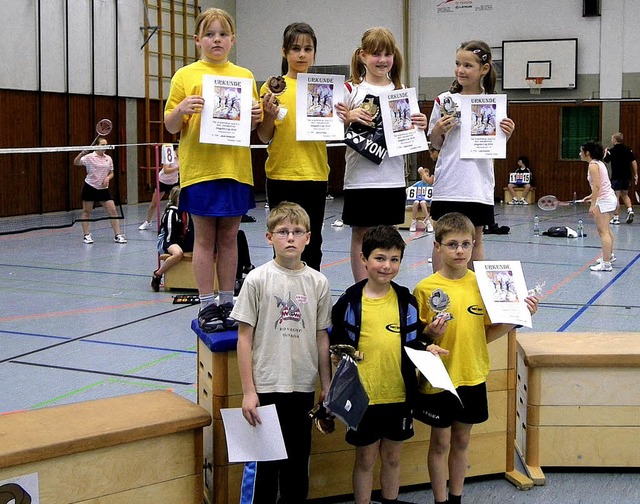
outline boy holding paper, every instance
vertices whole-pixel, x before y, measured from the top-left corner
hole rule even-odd
[[[369,398],[369,405],[357,428],[347,430],[346,441],[356,447],[353,475],[355,504],[370,504],[376,458],[381,457],[380,481],[383,504],[397,502],[400,480],[400,455],[403,441],[413,436],[413,424],[411,415],[410,400],[415,394],[417,384],[415,367],[404,350],[404,346],[424,350],[425,344],[422,332],[424,325],[420,322],[416,300],[407,288],[392,282],[398,273],[406,244],[394,226],[380,225],[369,229],[364,235],[360,257],[367,274],[365,279],[348,288],[334,306],[332,316],[331,344],[349,344],[364,355],[358,365],[359,377]],[[432,344],[428,350],[436,354],[443,350]]]
[[[413,418],[431,426],[431,434],[428,455],[428,467],[435,503],[460,504],[467,464],[469,439],[473,424],[485,422],[488,418],[486,379],[490,370],[490,364],[487,344],[505,334],[516,326],[509,324],[492,324],[487,315],[474,272],[467,269],[474,245],[475,228],[470,219],[459,213],[448,213],[436,222],[434,247],[442,257],[442,268],[416,285],[414,294],[418,302],[420,318],[427,325],[426,336],[451,352],[442,359],[459,396],[460,401],[451,392],[433,388],[421,375]],[[532,315],[537,311],[538,297],[528,296],[525,301]],[[447,501],[447,472],[449,476],[449,495]]]

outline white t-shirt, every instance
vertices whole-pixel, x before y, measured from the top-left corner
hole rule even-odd
[[[379,165],[369,160],[352,149],[347,147],[345,156],[346,164],[344,180],[344,189],[360,189],[405,187],[404,164],[404,156],[386,157]],[[396,87],[391,83],[385,86],[377,86],[364,82],[360,84],[349,83],[353,90],[345,89],[345,103],[350,110],[360,106],[363,102],[366,95],[379,96],[381,92],[393,91]]]
[[[458,124],[448,132],[445,136],[435,168],[432,201],[455,201],[480,203],[490,205],[494,205],[494,195],[495,181],[493,159],[461,159],[461,140],[460,125]],[[447,98],[455,102],[459,111],[461,106],[460,93],[453,94],[448,91],[437,96],[429,121],[428,134],[430,135],[436,122],[441,118],[440,104]]]
[[[318,353],[315,332],[330,327],[332,302],[327,278],[321,273],[307,266],[300,270],[287,270],[272,260],[253,270],[247,275],[231,315],[235,319],[254,327],[252,360],[254,384],[258,393],[314,392],[318,374]]]

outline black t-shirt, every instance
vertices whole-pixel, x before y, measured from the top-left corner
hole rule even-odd
[[[631,163],[635,160],[635,156],[630,148],[623,144],[615,144],[608,152],[603,161],[611,163],[611,180],[622,181],[630,181],[632,173],[631,167]]]

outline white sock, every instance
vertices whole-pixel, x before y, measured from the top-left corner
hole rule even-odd
[[[199,297],[201,305],[200,310],[204,309],[213,304],[214,304],[215,300],[215,293],[208,293],[210,294],[200,295]]]
[[[233,294],[234,294],[233,290],[228,291],[224,291],[220,290],[219,293],[219,299],[220,305],[227,303],[233,303]]]

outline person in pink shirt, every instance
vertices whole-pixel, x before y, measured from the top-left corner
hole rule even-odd
[[[111,218],[110,222],[114,232],[114,242],[121,244],[128,242],[121,232],[119,218],[112,198],[109,191],[109,184],[114,175],[113,160],[106,154],[104,149],[97,148],[94,152],[90,153],[83,151],[74,158],[74,166],[85,166],[87,173],[81,195],[83,207],[82,217],[83,241],[86,245],[95,243],[90,232],[89,220],[95,202],[100,202]],[[98,141],[98,146],[103,146],[107,144],[106,138],[102,137]]]

